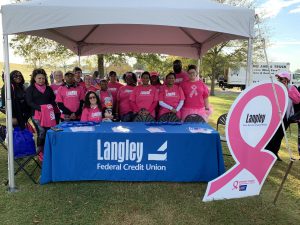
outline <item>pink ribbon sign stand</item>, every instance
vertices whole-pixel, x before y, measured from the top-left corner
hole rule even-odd
[[[217,178],[209,182],[203,201],[207,201],[237,198],[258,195],[268,174],[276,160],[276,156],[271,152],[264,149],[278,128],[281,124],[281,120],[276,102],[275,96],[273,92],[272,83],[268,82],[264,82],[252,86],[248,88],[240,94],[231,107],[227,117],[226,136],[228,147],[236,163],[233,167],[224,174]],[[285,86],[280,83],[276,82],[274,84],[277,95],[280,109],[284,117],[288,102],[288,94]]]

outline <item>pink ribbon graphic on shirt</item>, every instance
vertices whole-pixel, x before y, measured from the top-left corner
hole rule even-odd
[[[237,164],[223,175],[210,182],[205,197],[209,198],[212,195],[224,187],[230,182],[244,169],[245,169],[255,176],[259,184],[261,186],[274,162],[275,158],[273,154],[266,151],[262,151],[278,128],[281,122],[276,102],[271,83],[265,83],[255,86],[239,98],[235,103],[231,112],[228,116],[227,139],[229,148]],[[250,146],[244,139],[241,133],[240,123],[242,122],[241,118],[248,103],[253,99],[261,96],[265,97],[270,101],[272,108],[272,116],[264,134],[254,147]],[[287,97],[282,85],[275,84],[275,88],[278,96],[279,106],[283,115],[285,110]],[[232,184],[234,189],[238,187],[238,181],[236,181]],[[251,135],[256,135],[254,131]],[[257,107],[259,112],[259,104]]]
[[[189,95],[192,99],[193,95],[197,96],[198,94],[197,90],[197,86],[196,85],[192,85],[191,88],[192,90]]]

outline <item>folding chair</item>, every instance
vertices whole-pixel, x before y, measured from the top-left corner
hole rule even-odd
[[[181,120],[177,117],[175,113],[169,112],[170,113],[166,113],[161,116],[158,121],[161,122],[180,122]]]
[[[218,118],[217,123],[216,130],[219,131],[219,125],[220,125],[224,126],[224,129],[226,125],[227,113],[226,113],[224,114],[223,114]],[[221,142],[225,142],[227,143],[226,137],[225,134],[224,135],[220,135],[220,138]],[[222,155],[231,156],[231,154],[230,154],[224,154]]]
[[[219,131],[219,125],[223,125],[225,128],[227,116],[227,113],[226,113],[224,114],[223,114],[218,118],[217,123],[216,130]],[[226,142],[227,142],[226,139],[225,135],[220,135],[220,137],[221,141]]]
[[[37,153],[33,153],[35,154],[24,154],[14,155],[15,169],[15,176],[19,174],[22,171],[31,179],[33,183],[37,184],[39,178],[37,179],[36,180],[34,176],[37,169],[41,169],[41,167],[40,163],[36,160]],[[0,143],[5,150],[8,151],[4,141],[5,141],[6,133],[6,128],[4,125],[0,125]],[[5,183],[8,184],[8,181]],[[17,164],[17,168],[16,166]]]
[[[203,119],[203,117],[197,114],[192,114],[188,115],[185,119],[184,122],[196,122],[203,123],[207,122]]]
[[[150,115],[149,114],[145,116],[138,114],[133,120],[133,122],[155,122],[155,119]]]

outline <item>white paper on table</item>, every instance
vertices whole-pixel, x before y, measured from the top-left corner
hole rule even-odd
[[[113,132],[116,132],[121,133],[119,132],[124,133],[129,133],[130,131],[131,130],[127,128],[122,126],[118,126],[116,127],[112,127]]]
[[[164,128],[160,127],[150,127],[145,130],[147,130],[152,133],[159,133],[166,132]]]
[[[73,132],[91,132],[95,131],[95,127],[91,126],[84,126],[80,127],[70,127],[70,130]]]
[[[208,134],[213,132],[213,130],[212,129],[202,128],[197,128],[189,127],[189,131],[192,133],[207,133]]]

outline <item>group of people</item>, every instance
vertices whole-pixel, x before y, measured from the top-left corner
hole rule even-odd
[[[205,84],[198,77],[197,68],[194,64],[189,66],[187,72],[182,71],[182,63],[177,59],[173,64],[174,71],[167,74],[163,85],[160,81],[158,73],[143,72],[140,78],[140,84],[138,84],[138,79],[135,73],[129,71],[123,75],[124,85],[118,82],[118,78],[116,72],[112,71],[108,73],[108,79],[102,79],[96,83],[92,76],[86,75],[82,78],[82,70],[78,67],[64,74],[60,71],[55,71],[53,75],[54,80],[53,84],[49,85],[46,73],[44,69],[34,69],[31,76],[30,86],[26,89],[24,85],[24,78],[21,72],[16,70],[12,71],[10,75],[11,84],[12,108],[13,126],[17,126],[22,129],[26,127],[28,123],[28,119],[31,118],[37,132],[37,143],[38,151],[42,152],[45,141],[46,131],[51,127],[62,121],[91,121],[95,122],[108,121],[123,121],[128,122],[133,121],[137,115],[150,116],[154,119],[158,119],[166,113],[172,113],[182,120],[190,114],[197,114],[207,119],[209,114],[209,105],[208,101],[209,91]],[[4,91],[2,87],[2,96],[5,96]]]

